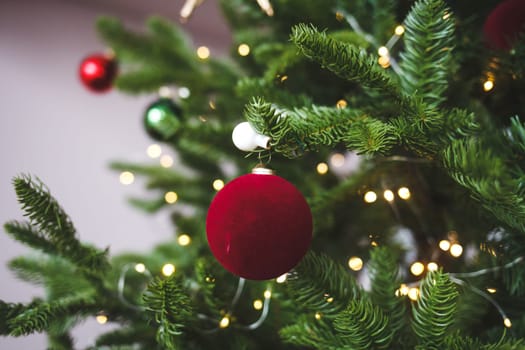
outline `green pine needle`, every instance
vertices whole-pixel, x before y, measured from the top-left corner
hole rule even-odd
[[[345,309],[348,301],[358,297],[362,294],[361,288],[355,280],[342,265],[338,264],[325,255],[309,252],[295,269],[292,276],[288,280],[288,288],[294,300],[300,308],[313,312],[320,312],[323,318],[334,319],[340,311]]]
[[[165,278],[157,277],[149,284],[143,297],[146,309],[154,315],[154,319],[158,326],[156,337],[159,344],[170,350],[176,349],[177,340],[176,336],[181,334],[185,323],[187,323],[192,313],[191,301],[187,295],[183,290],[181,284],[172,277]]]
[[[37,332],[41,332],[49,329],[54,321],[63,319],[69,316],[76,316],[92,314],[96,313],[100,307],[90,296],[71,296],[51,302],[39,302],[30,304],[18,310],[15,316],[7,320],[7,326],[10,331],[10,335],[16,337],[26,335]]]
[[[412,328],[418,337],[418,340],[423,349],[441,349],[454,321],[458,291],[448,275],[441,272],[429,272],[423,281],[420,287],[420,297],[412,310],[413,314]]]
[[[391,249],[382,246],[371,249],[371,259],[368,266],[371,282],[370,296],[375,305],[379,306],[384,313],[389,316],[390,322],[389,327],[396,331],[400,329],[404,326],[406,311],[402,298],[395,296],[395,292],[401,283],[399,276],[398,263],[396,258]]]
[[[400,94],[398,87],[383,71],[377,63],[376,57],[370,55],[355,46],[342,42],[337,41],[327,36],[327,34],[318,30],[313,25],[299,24],[292,28],[291,39],[305,56],[317,62],[340,77],[347,80],[360,83],[363,86],[381,91],[389,96],[397,97],[399,100]]]
[[[451,51],[453,46],[454,36],[454,17],[443,1],[439,0],[420,0],[415,3],[405,20],[405,32],[404,36],[405,50],[401,55],[402,59],[400,79],[405,93],[410,96],[414,94],[422,98],[425,103],[431,108],[440,106],[445,99],[445,92],[448,86],[448,77],[452,59]]]
[[[107,257],[107,250],[103,251],[82,244],[76,237],[76,231],[69,217],[52,196],[42,182],[38,179],[34,180],[29,176],[25,175],[15,178],[13,182],[18,199],[24,211],[24,215],[29,218],[31,227],[27,224],[14,222],[9,223],[4,227],[13,237],[45,252],[56,253],[82,269],[96,273],[106,270],[110,266]]]
[[[341,312],[335,320],[334,325],[336,330],[350,346],[350,348],[357,350],[380,349],[387,349],[393,338],[394,334],[393,330],[388,327],[390,321],[386,314],[369,300],[365,299],[357,299],[351,301],[345,311]]]

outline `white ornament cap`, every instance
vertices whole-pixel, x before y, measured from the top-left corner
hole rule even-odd
[[[264,165],[260,164],[258,165],[252,169],[252,174],[261,175],[275,175],[275,171],[271,169],[265,167]]]
[[[250,123],[246,122],[242,122],[235,127],[232,133],[232,139],[235,146],[239,149],[243,151],[254,151],[258,146],[269,150],[270,137],[263,135],[257,133]]]

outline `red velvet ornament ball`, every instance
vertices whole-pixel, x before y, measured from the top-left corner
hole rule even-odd
[[[274,175],[267,169],[254,169],[254,173],[241,176],[228,183],[214,198],[208,211],[206,225],[207,237],[210,248],[217,260],[228,270],[234,274],[247,279],[260,280],[275,278],[289,271],[301,260],[309,248],[312,236],[312,215],[309,207],[301,193],[290,183],[281,177]]]
[[[107,56],[95,54],[84,58],[79,67],[79,76],[84,85],[90,90],[94,92],[104,92],[110,89],[117,74],[117,62],[112,58]]]
[[[483,30],[485,38],[492,47],[505,50],[510,49],[520,33],[525,31],[525,0],[507,0],[502,2],[491,11],[484,24]]]

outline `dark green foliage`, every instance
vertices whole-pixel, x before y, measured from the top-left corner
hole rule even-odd
[[[444,163],[450,174],[457,182],[471,191],[472,196],[478,200],[500,220],[507,225],[522,232],[525,232],[525,207],[522,194],[521,179],[513,178],[503,159],[487,149],[485,144],[475,139],[454,141],[443,153]]]
[[[371,284],[370,297],[372,302],[382,310],[384,314],[388,316],[389,322],[389,328],[396,331],[402,328],[404,324],[406,316],[406,311],[403,299],[396,296],[395,293],[401,283],[399,275],[398,261],[392,250],[382,246],[371,249],[371,259],[368,266],[370,272]]]
[[[302,24],[292,27],[291,40],[297,45],[303,55],[316,61],[322,66],[330,70],[341,78],[360,83],[365,87],[374,88],[388,95],[396,97],[400,95],[398,88],[376,63],[376,58],[369,55],[365,52],[354,46],[328,38],[326,34],[318,31],[315,27]]]
[[[156,337],[158,343],[168,349],[176,349],[177,342],[175,337],[180,334],[185,323],[189,320],[191,313],[191,303],[189,298],[184,292],[180,283],[171,277],[164,279],[158,277],[149,283],[147,290],[143,296],[146,309],[154,315],[154,319],[158,326]]]
[[[24,307],[22,310],[18,310],[17,315],[9,319],[7,323],[9,330],[9,334],[13,336],[19,336],[26,335],[37,332],[41,332],[49,329],[52,324],[52,320],[64,317],[64,315],[83,315],[92,313],[98,310],[99,305],[96,304],[93,298],[84,296],[66,297],[50,303],[42,302],[34,303]]]
[[[332,324],[321,321],[317,321],[310,317],[310,320],[305,317],[299,319],[297,323],[293,325],[282,328],[280,334],[284,341],[291,344],[302,346],[306,346],[321,350],[332,350],[343,349],[345,344],[341,337],[335,334]]]
[[[30,219],[30,224],[12,222],[6,225],[5,229],[14,237],[30,244],[36,248],[56,254],[72,262],[80,268],[89,271],[100,271],[108,268],[107,251],[102,251],[83,244],[75,237],[76,231],[70,219],[42,183],[38,180],[34,180],[27,176],[22,176],[14,179],[13,183],[19,201],[26,215]]]
[[[436,107],[441,105],[445,99],[445,94],[448,84],[448,77],[452,59],[451,51],[454,43],[454,18],[451,12],[442,0],[426,0],[416,2],[413,8],[405,20],[405,33],[404,37],[405,49],[401,55],[402,59],[402,73],[400,77],[405,93],[409,95],[416,94],[430,107]]]
[[[418,338],[420,349],[441,349],[453,323],[456,309],[456,301],[458,293],[454,285],[446,274],[439,272],[428,273],[421,285],[420,293],[420,297],[416,305],[413,309],[413,318],[412,327]]]
[[[363,299],[358,299],[350,302],[346,310],[340,313],[334,322],[334,326],[339,335],[348,342],[351,348],[358,350],[375,349],[386,349],[392,340],[394,333],[389,327],[389,317],[379,307],[372,304],[369,300]]]
[[[370,118],[358,110],[332,108],[328,107],[314,107],[289,110],[279,109],[261,99],[254,99],[246,108],[245,116],[253,124],[257,131],[271,137],[271,144],[274,149],[289,157],[296,157],[307,151],[315,150],[319,145],[331,145],[345,142],[354,146],[358,151],[365,152],[381,151],[388,148],[388,130],[378,131],[384,125],[378,121],[369,120]],[[356,126],[362,125],[361,132],[354,133]]]
[[[317,254],[309,252],[301,262],[294,270],[293,276],[289,278],[288,289],[298,308],[311,311],[313,313],[320,312],[323,318],[332,319],[336,317],[339,312],[345,309],[348,301],[360,296],[362,292],[360,287],[347,270],[323,254]]]

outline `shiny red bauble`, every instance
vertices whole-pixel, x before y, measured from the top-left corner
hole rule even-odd
[[[483,28],[484,36],[491,47],[506,50],[512,48],[513,44],[518,37],[520,33],[525,33],[525,0],[507,0],[502,2],[491,11],[484,24]]]
[[[302,258],[309,248],[312,236],[312,215],[309,207],[301,193],[290,183],[281,177],[268,173],[267,169],[255,169],[254,173],[241,176],[228,183],[223,189],[218,192],[212,202],[208,211],[206,225],[208,243],[213,254],[224,267],[235,275],[251,280],[263,280],[277,277],[291,270]]]
[[[94,92],[104,92],[109,90],[113,86],[113,82],[117,74],[117,70],[118,70],[116,61],[112,58],[108,56],[95,54],[84,58],[79,67],[79,75],[82,82],[88,89]]]

